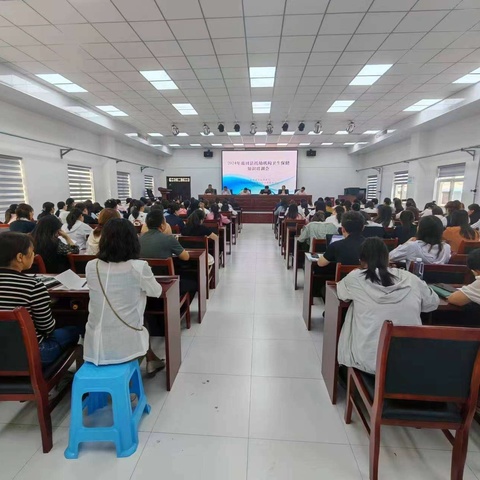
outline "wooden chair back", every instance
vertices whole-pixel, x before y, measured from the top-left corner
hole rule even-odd
[[[443,265],[424,265],[423,280],[427,283],[435,283],[458,284],[466,285],[472,283],[475,279],[470,269],[465,265],[456,265],[447,264]],[[414,272],[414,262],[410,262],[410,272]]]
[[[41,255],[37,254],[36,254],[33,261],[32,266],[30,269],[23,271],[23,273],[30,274],[45,274],[47,273],[45,264]]]
[[[134,224],[134,228],[135,228],[137,234],[139,235],[141,234],[142,226],[144,226],[140,224],[138,225]]]
[[[67,255],[70,267],[75,273],[80,274],[85,274],[86,264],[93,259],[98,258],[94,255],[71,254]]]
[[[142,258],[148,263],[151,268],[154,275],[159,276],[170,276],[175,275],[175,270],[173,260],[172,258],[163,259],[151,258]]]
[[[461,242],[457,253],[460,254],[467,254],[476,249],[480,248],[480,241],[465,240]]]
[[[174,234],[180,234],[181,232],[180,227],[179,225],[175,225],[171,227],[173,235]]]
[[[448,263],[454,265],[467,265],[467,261],[468,255],[464,254],[456,254],[452,255]]]
[[[357,269],[360,267],[357,265],[342,265],[341,263],[337,263],[336,265],[335,278],[335,282],[339,282],[341,280],[346,276],[352,271]]]
[[[382,238],[383,241],[387,247],[389,251],[390,252],[395,249],[398,245],[398,238]]]
[[[212,230],[215,234],[219,235],[219,226],[218,222],[214,221],[204,221],[203,225]]]
[[[315,237],[312,241],[311,247],[310,249],[311,253],[323,253],[326,251],[327,245],[327,240],[325,239],[315,239]]]

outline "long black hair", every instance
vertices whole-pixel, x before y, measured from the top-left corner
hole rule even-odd
[[[392,220],[392,209],[390,206],[386,205],[379,205],[377,209],[377,216],[373,222],[381,224],[384,228],[388,228],[389,227]]]
[[[366,239],[362,245],[360,252],[360,261],[367,266],[363,274],[367,280],[381,285],[385,287],[394,285],[396,277],[388,271],[389,259],[389,251],[382,239],[376,237],[372,237]]]
[[[83,211],[78,208],[73,208],[69,213],[67,216],[66,221],[68,230],[71,230],[77,221],[83,215]]]
[[[130,212],[132,216],[135,220],[139,217],[141,208],[144,207],[144,203],[140,201],[137,200],[131,203],[131,212]]]
[[[56,257],[59,239],[57,233],[62,228],[62,223],[56,216],[48,215],[38,221],[32,233],[32,237],[34,241],[35,249],[36,253],[42,256],[43,260],[47,263],[54,261]]]
[[[132,223],[127,220],[119,218],[113,218],[106,223],[103,228],[99,244],[99,252],[97,256],[100,260],[110,263],[115,263],[124,262],[133,259],[138,259],[140,256],[140,244],[136,230]]]
[[[198,209],[194,211],[193,211],[188,218],[186,224],[187,227],[194,228],[200,226],[203,222],[205,218],[205,214],[202,209]]]
[[[45,202],[42,206],[42,212],[38,215],[37,219],[39,219],[47,215],[49,215],[53,214],[53,209],[54,211],[55,205],[51,202]]]
[[[336,218],[338,223],[341,224],[343,215],[345,212],[345,208],[341,206],[336,206],[338,207],[335,207]]]
[[[470,223],[470,224],[474,224],[480,220],[480,206],[477,204],[472,204],[468,206],[468,211],[469,211],[473,212],[469,215]]]
[[[467,211],[463,210],[455,210],[452,214],[451,227],[460,227],[460,235],[468,240],[474,240],[476,237],[476,233],[474,229],[470,226],[469,221],[469,217]]]
[[[285,218],[292,219],[296,219],[299,213],[297,204],[293,203],[289,205]]]
[[[408,231],[414,227],[413,223],[415,219],[415,217],[412,211],[408,210],[405,210],[401,212],[400,217],[400,221],[402,225],[403,228]]]
[[[404,210],[401,199],[397,198],[394,198],[394,202],[395,214],[398,214]]]
[[[0,268],[4,268],[8,267],[12,261],[16,259],[17,254],[27,255],[30,247],[33,244],[32,239],[29,235],[23,233],[6,231],[0,235]]]
[[[422,241],[430,246],[429,253],[436,244],[439,249],[437,256],[439,256],[443,249],[443,243],[442,239],[444,230],[442,222],[439,218],[434,215],[429,215],[431,216],[422,217],[419,223],[416,239]]]
[[[215,202],[213,205],[212,203],[210,210],[214,217],[214,220],[218,222],[219,222],[221,221],[221,217],[220,210],[217,204]]]

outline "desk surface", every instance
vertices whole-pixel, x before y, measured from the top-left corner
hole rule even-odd
[[[248,195],[222,195],[200,194],[199,193],[198,198],[204,198],[209,201],[211,201],[218,198],[220,200],[234,198],[236,203],[244,210],[249,211],[256,211],[271,212],[273,209],[280,201],[285,200],[289,203],[292,200],[298,203],[303,199],[307,200],[311,205],[312,199],[312,195],[279,195],[275,194],[267,195],[254,194]]]

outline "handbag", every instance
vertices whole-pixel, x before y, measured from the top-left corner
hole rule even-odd
[[[108,298],[100,277],[99,268],[99,261],[97,260],[96,264],[96,268],[97,276],[102,292],[107,302],[107,303],[114,314],[124,325],[133,330],[138,331],[143,331],[143,325],[142,328],[137,328],[132,326],[126,322],[121,318],[113,307]]]

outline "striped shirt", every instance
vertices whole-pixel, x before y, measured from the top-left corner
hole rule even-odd
[[[55,329],[55,321],[52,315],[51,306],[51,300],[46,286],[40,281],[34,278],[10,269],[0,268],[0,310],[12,310],[17,307],[25,307],[32,317],[36,331],[39,343]]]

